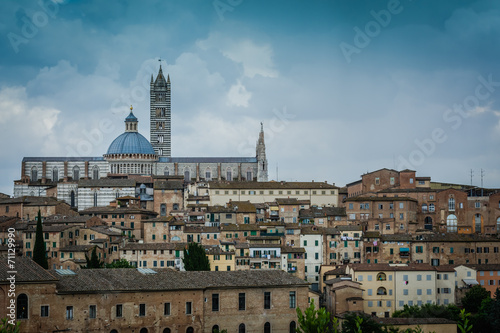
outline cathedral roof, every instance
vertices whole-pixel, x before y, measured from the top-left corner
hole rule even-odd
[[[137,132],[125,132],[116,138],[111,144],[108,149],[107,154],[150,154],[154,155],[155,152],[150,142],[143,136]]]

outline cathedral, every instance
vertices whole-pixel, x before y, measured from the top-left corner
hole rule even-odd
[[[256,146],[256,155],[251,157],[171,157],[171,86],[170,77],[165,78],[161,66],[155,80],[151,75],[150,92],[150,141],[139,133],[139,121],[130,107],[130,113],[125,119],[125,131],[112,141],[106,153],[97,157],[24,157],[22,161],[21,179],[14,182],[14,197],[29,196],[51,196],[56,195],[58,199],[64,200],[80,210],[89,206],[99,206],[106,201],[97,200],[97,191],[107,191],[113,196],[135,195],[135,184],[126,181],[133,179],[142,179],[138,176],[182,176],[185,182],[206,181],[267,181],[268,177],[263,128],[261,128]]]

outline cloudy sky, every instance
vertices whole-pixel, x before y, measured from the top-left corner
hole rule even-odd
[[[434,181],[470,184],[470,169],[474,171],[473,184],[480,185],[480,172],[484,169],[484,187],[500,187],[500,3],[496,1],[426,1],[270,0],[99,1],[95,0],[21,1],[10,0],[1,2],[0,21],[0,138],[2,144],[0,192],[12,194],[13,180],[19,179],[22,156],[101,156],[115,137],[124,131],[123,119],[132,103],[141,134],[149,138],[149,80],[158,70],[160,57],[164,72],[169,73],[172,84],[172,156],[253,156],[261,121],[264,123],[270,179],[331,181],[340,186],[359,179],[361,174],[381,168],[414,169],[421,176],[431,176]]]

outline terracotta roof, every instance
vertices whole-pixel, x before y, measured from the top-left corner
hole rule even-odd
[[[154,185],[154,189],[157,190],[183,190],[184,188],[184,183],[181,179],[181,181],[177,180],[169,180],[167,181],[155,181]]]
[[[175,290],[193,290],[219,288],[252,288],[292,286],[300,286],[305,287],[310,284],[281,270],[224,271],[202,271],[182,272],[169,269],[151,269],[155,274],[144,274],[136,269],[87,269],[75,271],[76,275],[61,275],[57,284],[57,289],[59,294],[93,293],[120,292]]]
[[[413,198],[407,197],[381,197],[373,196],[369,197],[365,196],[358,196],[356,197],[346,198],[346,202],[350,202],[353,201],[357,202],[372,201],[409,201],[418,202],[418,200]]]
[[[59,249],[60,252],[87,252],[93,249],[96,245],[69,245]]]
[[[329,184],[322,182],[278,182],[272,181],[270,182],[208,182],[210,189],[338,189],[338,187],[334,185]]]
[[[184,243],[127,243],[126,245],[119,248],[119,250],[183,250],[185,245]]]
[[[471,268],[472,268],[477,271],[500,271],[500,264],[465,264],[462,266],[465,266]]]
[[[348,264],[347,266],[351,268],[355,271],[434,271],[437,269],[429,264],[422,264],[412,263],[408,264],[396,265],[381,263],[375,264]]]
[[[304,253],[305,251],[305,249],[301,247],[296,247],[284,245],[282,246],[281,247],[281,253]]]

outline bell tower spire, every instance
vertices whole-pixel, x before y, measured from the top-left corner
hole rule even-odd
[[[161,63],[161,59],[159,59],[160,64],[158,73],[155,80],[152,79],[150,85],[150,141],[156,153],[160,157],[171,157],[171,98],[170,79],[168,74],[166,80],[163,73]]]

